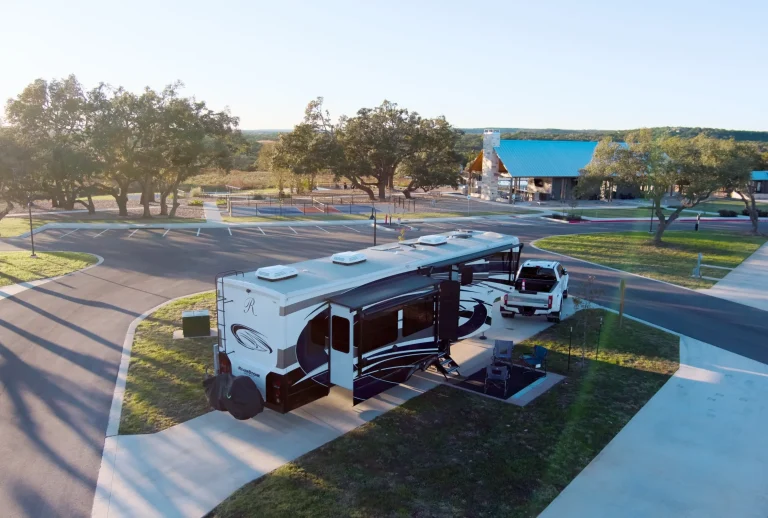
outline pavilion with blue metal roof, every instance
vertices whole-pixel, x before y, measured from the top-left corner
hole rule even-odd
[[[591,162],[598,141],[518,140],[500,140],[497,131],[486,130],[484,137],[484,148],[467,169],[471,172],[482,172],[482,184],[498,182],[498,177],[509,176],[512,190],[528,199],[540,200],[549,199],[557,200],[569,198],[582,170]],[[757,193],[768,193],[768,171],[753,171],[752,180],[757,182]],[[526,186],[521,189],[520,179],[527,179]],[[490,200],[497,195],[486,195]]]
[[[598,142],[594,141],[513,140],[501,140],[492,149],[498,160],[498,173],[507,173],[513,182],[517,179],[529,179],[527,190],[534,199],[561,199],[569,196],[581,170],[590,162]],[[483,167],[483,151],[469,166],[470,171],[481,172]]]

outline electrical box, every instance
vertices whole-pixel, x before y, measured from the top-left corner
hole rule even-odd
[[[208,310],[199,310],[197,311],[186,311],[182,312],[182,329],[184,337],[197,337],[210,336],[210,316]]]

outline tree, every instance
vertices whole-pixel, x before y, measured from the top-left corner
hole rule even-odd
[[[418,151],[405,158],[398,169],[398,174],[410,180],[403,192],[406,198],[410,198],[413,191],[421,189],[425,192],[444,185],[449,185],[456,188],[460,181],[460,166],[463,156],[455,151],[458,134],[443,117],[422,120],[419,130]]]
[[[48,81],[39,79],[29,85],[14,99],[9,100],[6,106],[7,119],[34,153],[38,176],[42,187],[50,193],[53,205],[69,210],[74,208],[75,203],[84,203],[78,199],[81,194],[87,194],[89,201],[87,207],[92,211],[91,188],[99,172],[98,163],[94,158],[90,139],[92,122],[89,99],[75,76],[71,75],[65,79]]]
[[[0,201],[6,205],[0,211],[0,219],[6,216],[14,207],[14,203],[24,203],[30,201],[38,187],[33,175],[36,167],[33,156],[33,152],[19,137],[12,128],[0,128]]]
[[[640,186],[652,204],[652,210],[658,221],[653,243],[657,246],[661,245],[663,233],[679,216],[682,211],[693,207],[710,197],[714,192],[728,183],[731,173],[726,151],[720,141],[701,135],[691,139],[663,136],[655,137],[646,129],[627,136],[626,143],[622,145],[606,140],[598,145],[590,163],[584,170],[585,181],[602,180],[610,176],[618,181]],[[675,190],[680,193],[680,204],[667,217],[662,206],[663,198]]]
[[[756,201],[757,184],[752,178],[752,172],[764,165],[758,148],[751,144],[726,140],[725,150],[727,154],[725,167],[730,170],[729,181],[725,186],[727,192],[736,192],[744,203],[752,225],[752,234],[759,235],[759,212]]]
[[[163,158],[163,165],[156,177],[156,182],[160,195],[160,214],[174,217],[178,206],[178,186],[185,180],[199,173],[204,168],[215,166],[227,171],[231,168],[234,151],[245,144],[237,129],[238,119],[230,115],[228,111],[215,112],[207,108],[205,102],[199,102],[192,98],[177,98],[173,97],[163,109],[165,137],[167,148]],[[167,197],[172,194],[172,207],[169,215],[167,205]]]
[[[343,149],[343,163],[342,176],[348,177],[354,188],[359,188],[368,193],[372,200],[375,186],[380,200],[386,199],[386,187],[392,188],[396,169],[405,159],[411,157],[419,151],[421,118],[418,114],[385,100],[381,105],[373,109],[365,108],[360,109],[355,117],[342,119],[338,129],[339,138]]]

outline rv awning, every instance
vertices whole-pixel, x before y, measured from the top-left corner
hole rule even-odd
[[[396,279],[385,279],[361,286],[330,298],[330,302],[347,307],[353,310],[358,310],[362,309],[367,312],[366,308],[372,307],[372,311],[379,311],[402,304],[408,300],[425,296],[437,290],[436,286],[440,284],[441,280],[416,274],[412,274]]]

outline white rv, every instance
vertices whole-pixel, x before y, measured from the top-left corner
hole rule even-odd
[[[378,246],[284,266],[278,265],[247,272],[226,272],[216,278],[219,342],[214,348],[216,373],[251,376],[269,408],[285,413],[326,395],[333,384],[352,390],[354,405],[408,379],[417,370],[433,366],[445,376],[459,369],[450,356],[450,343],[485,331],[491,324],[491,305],[513,289],[522,245],[516,237],[480,231],[458,231]]]

